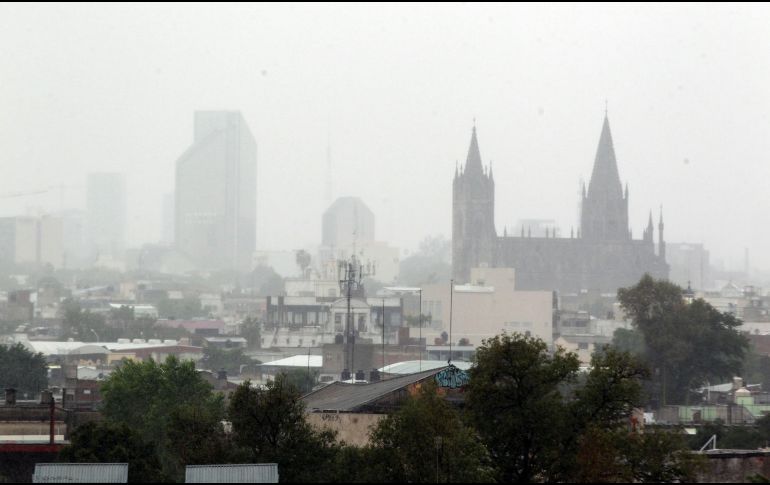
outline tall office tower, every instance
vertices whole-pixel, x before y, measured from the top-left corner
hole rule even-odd
[[[166,245],[172,245],[174,241],[174,236],[175,228],[174,224],[175,214],[175,194],[172,192],[163,195],[162,202],[162,214],[161,237],[161,242]]]
[[[123,258],[126,244],[126,224],[127,220],[126,187],[124,174],[119,173],[92,173],[88,175],[87,188],[87,217],[88,237],[91,249],[92,262],[106,258],[114,260],[119,260]]]
[[[176,162],[175,243],[177,248],[188,256],[203,270],[237,269],[246,271],[251,269],[251,259],[256,247],[256,143],[241,113],[237,111],[200,111],[195,113],[193,143]]]
[[[375,219],[373,213],[359,197],[340,197],[324,212],[322,224],[322,242],[324,246],[340,248],[375,241],[374,233]]]

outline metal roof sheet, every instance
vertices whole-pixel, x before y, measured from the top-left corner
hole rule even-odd
[[[351,412],[392,392],[435,375],[448,366],[418,373],[387,379],[379,382],[364,384],[348,384],[337,381],[307,395],[302,398],[308,411],[330,411]]]
[[[296,355],[294,356],[269,362],[262,364],[263,367],[296,367],[305,368],[309,367],[314,368],[320,368],[323,364],[323,356],[317,355]]]
[[[188,465],[186,468],[186,474],[185,483],[278,483],[278,468],[277,464],[272,463],[268,464],[246,464],[224,465]]]
[[[35,468],[35,472],[32,478],[34,483],[127,483],[128,479],[128,464],[124,463],[104,464],[78,463],[38,463]]]
[[[419,372],[437,369],[441,369],[447,367],[447,362],[443,360],[411,360],[390,364],[378,370],[388,374],[397,374],[402,375],[411,374]],[[468,362],[453,361],[453,363],[459,370],[469,370],[472,364]]]

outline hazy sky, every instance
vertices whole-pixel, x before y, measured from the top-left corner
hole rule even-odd
[[[265,249],[296,249],[319,243],[325,199],[327,138],[331,143],[335,195],[360,195],[377,216],[377,238],[411,249],[427,234],[451,235],[451,185],[456,160],[464,161],[475,116],[483,160],[495,166],[497,232],[523,218],[556,219],[565,235],[578,221],[579,181],[589,178],[607,99],[621,178],[630,186],[630,217],[635,237],[640,237],[649,211],[663,204],[668,241],[705,242],[715,258],[740,266],[746,246],[754,264],[770,270],[770,189],[770,9],[766,6],[488,6],[475,4],[446,6],[316,5],[4,5],[0,5],[0,195],[66,183],[64,206],[84,206],[85,174],[90,171],[121,171],[127,174],[130,235],[134,244],[160,238],[162,194],[173,190],[175,161],[192,141],[193,112],[198,109],[241,109],[258,143],[258,247]],[[35,206],[54,211],[60,204],[59,190],[44,195],[0,199],[0,215],[14,214]]]

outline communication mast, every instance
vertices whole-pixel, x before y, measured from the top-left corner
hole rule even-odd
[[[351,307],[351,301],[353,297],[364,298],[363,278],[375,275],[376,269],[374,265],[369,261],[365,266],[359,261],[354,253],[348,261],[342,260],[338,260],[338,274],[340,289],[347,300],[347,306],[345,332],[344,339],[346,368],[343,372],[343,380],[348,380],[344,377],[349,377],[351,372],[355,376],[356,369],[355,368],[354,353],[355,339],[357,332],[352,318]]]

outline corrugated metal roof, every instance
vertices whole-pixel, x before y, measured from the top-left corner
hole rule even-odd
[[[264,367],[296,367],[305,368],[309,367],[314,368],[320,368],[323,364],[323,357],[319,355],[296,355],[294,356],[261,364]]]
[[[277,464],[237,464],[235,465],[203,465],[187,466],[185,483],[278,483],[278,468]]]
[[[425,371],[437,369],[442,369],[447,366],[447,362],[443,360],[439,361],[435,360],[413,360],[411,361],[405,361],[391,364],[379,369],[380,372],[391,374],[405,375]],[[469,362],[452,362],[459,370],[469,370],[472,364]]]
[[[60,463],[38,463],[35,468],[35,472],[32,478],[34,483],[127,483],[128,479],[128,464],[123,463],[115,464],[101,464],[79,463],[74,464]]]
[[[392,392],[435,375],[445,367],[422,372],[366,384],[348,384],[337,381],[307,395],[302,398],[308,411],[328,411],[351,412]]]

